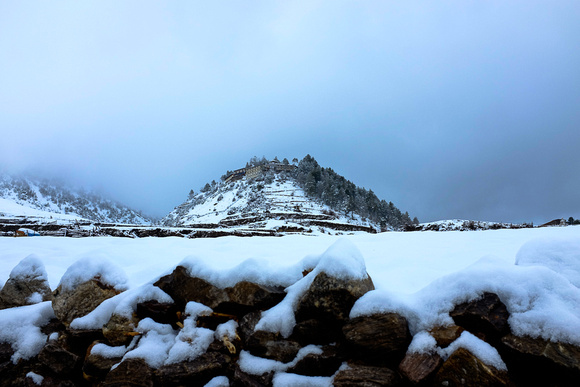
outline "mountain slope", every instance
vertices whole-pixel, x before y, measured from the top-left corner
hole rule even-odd
[[[391,203],[379,200],[372,192],[358,187],[330,169],[321,168],[312,157],[308,156],[298,163],[296,159],[294,165],[284,162],[253,159],[246,167],[224,175],[219,183],[206,184],[198,194],[191,191],[187,200],[162,219],[162,224],[166,226],[182,226],[202,228],[248,228],[256,230],[337,233],[347,231],[360,231],[373,232],[398,229],[404,224],[412,223],[407,213],[403,214]]]
[[[5,218],[26,216],[46,221],[59,220],[67,221],[82,220],[96,222],[142,224],[149,224],[150,220],[138,212],[118,203],[93,193],[82,190],[72,190],[54,182],[45,181],[28,177],[18,177],[4,174],[0,178],[0,216]]]

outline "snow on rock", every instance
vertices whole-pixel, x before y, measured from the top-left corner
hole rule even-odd
[[[484,363],[497,369],[503,371],[508,370],[497,350],[489,344],[481,340],[472,334],[466,331],[464,331],[459,338],[446,348],[438,350],[439,355],[445,360],[459,348],[464,348],[470,352]]]
[[[32,379],[33,382],[37,385],[41,386],[44,379],[45,378],[41,375],[37,374],[33,372],[28,372],[26,375],[26,377]]]
[[[147,364],[153,368],[158,368],[164,364],[172,347],[173,347],[177,333],[170,325],[157,323],[150,318],[145,318],[139,322],[136,330],[142,334],[137,347],[126,353],[122,360],[139,358],[144,360]]]
[[[200,316],[206,316],[211,314],[212,310],[206,306],[196,302],[189,302],[186,306],[185,313],[187,317],[183,323],[183,327],[176,336],[174,344],[169,351],[165,364],[171,364],[178,363],[183,361],[192,360],[206,352],[207,349],[214,339],[214,331],[206,328],[197,327],[197,318]]]
[[[70,290],[80,284],[93,279],[98,279],[102,284],[110,286],[119,291],[126,290],[128,279],[123,269],[104,257],[100,257],[93,255],[94,256],[79,259],[69,267],[62,277],[59,285],[64,290]]]
[[[262,317],[255,329],[274,333],[279,332],[284,337],[289,337],[293,330],[296,323],[295,311],[301,299],[306,293],[319,273],[325,273],[333,277],[346,280],[351,279],[357,280],[367,278],[368,276],[362,255],[353,243],[345,239],[340,239],[332,245],[319,257],[306,257],[304,261],[310,265],[315,264],[314,269],[300,280],[286,289],[287,294],[283,301],[272,308],[262,313]]]
[[[51,300],[52,296],[51,290],[48,281],[47,273],[41,260],[36,255],[31,254],[19,262],[11,271],[8,280],[0,291],[0,309],[39,303],[39,302]]]
[[[428,353],[436,351],[437,345],[435,338],[425,331],[422,331],[415,334],[408,348],[407,353]]]
[[[332,377],[312,376],[307,376],[282,372],[275,375],[273,379],[273,386],[276,387],[331,387],[333,378]]]
[[[100,356],[107,358],[119,358],[124,356],[128,349],[127,346],[110,346],[103,343],[99,343],[94,345],[91,349],[90,354]]]
[[[30,278],[39,280],[48,281],[48,277],[44,265],[37,255],[31,254],[25,258],[16,266],[12,270],[9,277],[13,279],[28,279]]]
[[[10,343],[14,352],[11,359],[16,364],[19,359],[28,359],[38,354],[47,341],[47,336],[41,332],[40,328],[48,323],[51,319],[55,317],[50,302],[42,302],[42,303],[26,306],[0,310],[0,342]]]
[[[455,305],[478,298],[485,292],[490,292],[498,295],[510,313],[509,324],[514,334],[541,337],[547,340],[560,341],[578,345],[580,341],[580,290],[566,278],[572,276],[570,266],[552,267],[556,270],[562,270],[565,275],[543,266],[527,266],[508,264],[493,257],[484,257],[463,270],[441,277],[413,295],[405,295],[384,291],[371,291],[358,300],[351,311],[351,317],[383,312],[397,312],[409,320],[411,334],[439,325],[447,325],[453,323],[449,313]],[[554,241],[544,241],[523,248],[519,255],[521,263],[530,251],[545,251]],[[529,263],[533,258],[525,258]],[[569,241],[570,246],[577,242]],[[537,259],[538,255],[531,254]]]
[[[169,303],[174,301],[165,292],[149,283],[136,288],[128,290],[104,301],[90,313],[82,317],[77,318],[73,320],[70,326],[74,329],[101,329],[111,318],[113,314],[128,318],[130,318],[135,310],[138,303],[153,300],[163,303]]]
[[[301,360],[309,354],[322,354],[322,349],[316,345],[309,345],[300,349],[294,360],[288,363],[284,363],[274,360],[258,357],[250,354],[250,352],[244,350],[240,352],[239,365],[241,370],[249,374],[256,375],[260,375],[274,371],[275,372],[283,372],[295,366]]]
[[[229,387],[230,383],[228,378],[224,376],[218,376],[213,378],[203,387]]]

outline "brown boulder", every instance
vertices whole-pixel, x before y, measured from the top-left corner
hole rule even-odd
[[[177,327],[176,323],[178,319],[177,315],[178,309],[176,305],[172,303],[161,303],[155,300],[151,300],[143,302],[137,304],[135,314],[137,319],[141,320],[145,318],[150,318],[156,322],[163,324],[171,324],[175,328]]]
[[[442,348],[446,348],[454,341],[459,338],[461,334],[465,329],[456,325],[452,325],[450,326],[439,326],[434,328],[429,331],[430,335],[435,339],[438,346]]]
[[[218,307],[215,311],[222,311],[226,313],[241,315],[245,314],[253,310],[265,310],[270,308],[279,303],[286,295],[282,287],[274,287],[261,285],[246,281],[242,281],[231,287],[225,289],[229,298],[229,302]]]
[[[51,343],[45,345],[38,356],[39,361],[47,368],[51,370],[55,374],[60,376],[72,374],[79,364],[79,356],[78,356],[55,344]]]
[[[296,318],[297,322],[314,319],[342,324],[348,320],[350,311],[355,302],[367,292],[374,289],[374,285],[369,275],[364,279],[341,279],[330,276],[321,271],[314,279],[308,290],[299,301],[296,312]]]
[[[507,373],[485,364],[467,350],[463,348],[458,348],[443,364],[435,376],[433,385],[456,386],[508,386],[510,383]]]
[[[357,365],[353,365],[349,364],[349,369],[339,371],[334,378],[334,387],[369,387],[392,386],[397,386],[401,384],[400,376],[394,371],[388,368],[380,367]]]
[[[245,349],[249,351],[252,355],[279,361],[283,363],[287,363],[293,360],[296,356],[301,347],[296,341],[282,339],[281,334],[262,331],[253,332],[246,342]]]
[[[395,313],[384,313],[358,317],[351,320],[342,328],[347,344],[353,349],[353,353],[356,357],[361,358],[372,364],[381,364],[385,362],[397,361],[397,364],[403,357],[411,341],[411,336],[408,327],[407,319]]]
[[[507,364],[510,371],[513,371],[517,379],[539,381],[546,383],[557,381],[562,385],[569,385],[566,380],[580,380],[580,347],[570,344],[558,342],[553,342],[537,338],[536,339],[526,336],[520,337],[512,335],[506,335],[502,340],[502,356]]]
[[[24,259],[14,268],[4,286],[0,291],[0,309],[22,306],[52,300],[52,293],[47,280],[47,275],[43,264],[38,259],[31,256]]]
[[[181,266],[177,266],[174,271],[170,274],[160,278],[154,285],[158,287],[170,296],[177,303],[181,310],[183,310],[188,301],[194,301],[207,306],[212,309],[216,308],[221,303],[230,301],[226,291],[217,287],[202,279],[190,276],[185,267]]]
[[[136,322],[131,319],[118,315],[114,314],[108,322],[102,328],[103,335],[112,346],[117,346],[126,345],[138,334],[135,331]]]
[[[399,372],[413,384],[426,383],[435,373],[443,363],[442,358],[435,352],[431,353],[408,353],[399,366]]]
[[[105,300],[121,293],[114,288],[104,284],[97,279],[91,279],[72,288],[63,288],[61,284],[54,292],[52,304],[54,312],[57,318],[67,326],[76,318],[84,316],[92,311]]]
[[[450,314],[456,324],[464,328],[475,335],[486,341],[493,343],[497,342],[501,337],[509,333],[509,326],[508,322],[509,314],[506,307],[496,294],[486,292],[479,298],[456,306]]]

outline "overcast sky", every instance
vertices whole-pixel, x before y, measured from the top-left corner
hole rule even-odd
[[[352,181],[424,221],[453,218],[536,223],[560,217],[580,216],[580,1],[503,0],[467,1],[201,1],[99,1],[0,1],[0,169],[61,176],[104,191],[120,201],[154,216],[162,216],[184,201],[190,189],[198,189],[227,170],[242,167],[253,156],[301,158],[308,154]]]

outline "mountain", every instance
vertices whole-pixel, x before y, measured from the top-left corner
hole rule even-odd
[[[413,223],[408,215],[402,213],[391,203],[379,200],[371,191],[358,187],[329,168],[323,168],[310,156],[306,156],[302,161],[295,160],[291,165],[286,159],[280,163],[277,158],[272,161],[254,158],[243,168],[228,172],[217,182],[208,183],[197,194],[192,190],[187,200],[172,211],[161,221],[164,226],[265,231],[313,233],[339,233],[357,231],[373,232],[402,229],[404,225]]]
[[[108,223],[149,224],[151,220],[134,210],[114,201],[105,198],[100,195],[84,190],[69,189],[63,185],[53,181],[3,174],[0,178],[0,217],[4,218],[27,217],[43,222],[62,221],[66,222],[79,221],[84,221]]]

